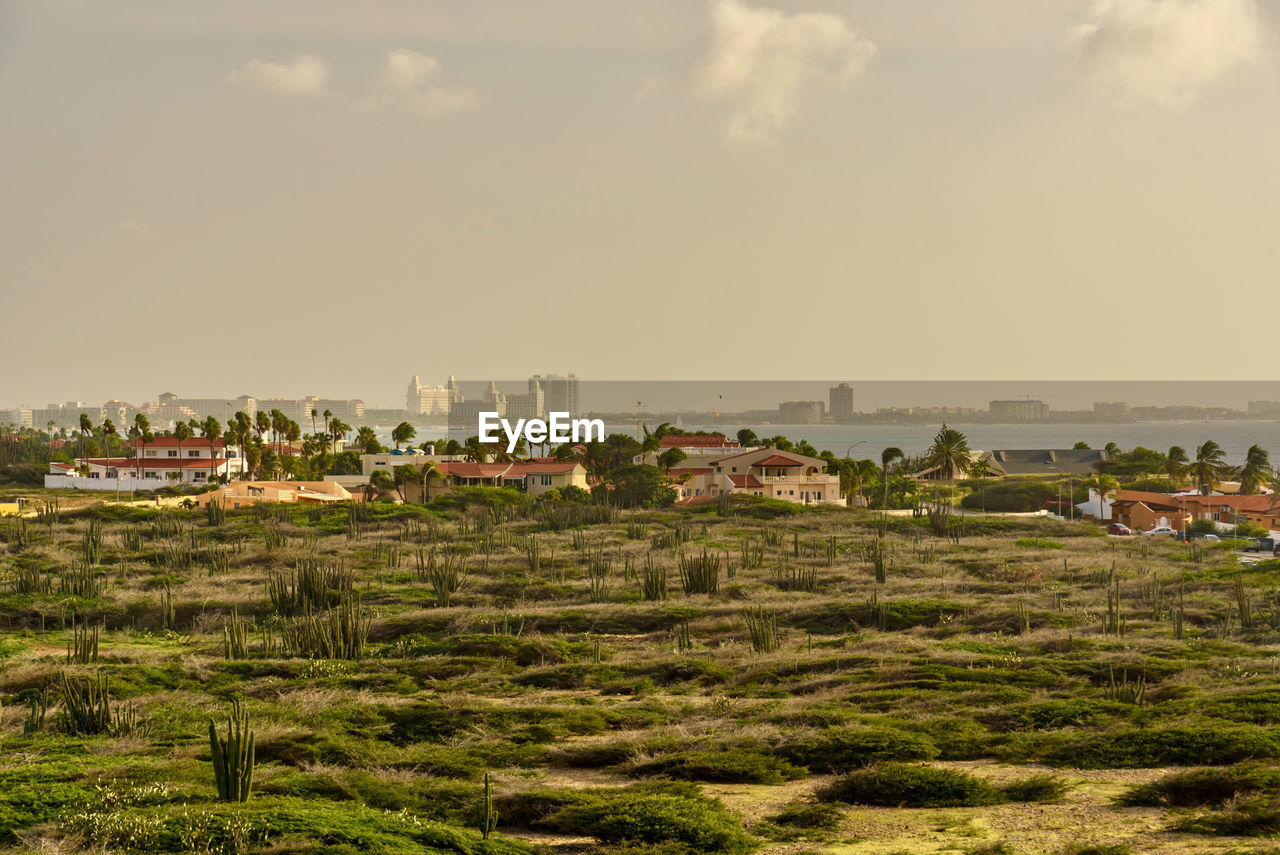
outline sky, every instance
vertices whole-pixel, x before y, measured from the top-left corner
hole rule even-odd
[[[5,365],[0,374],[0,406],[114,398],[140,403],[168,390],[184,395],[363,397],[371,405],[400,406],[406,381],[572,372],[589,379],[1112,380],[1274,380],[1275,224],[1280,218],[1280,77],[1276,54],[1280,0],[585,0],[312,0],[240,2],[0,0],[0,255]]]

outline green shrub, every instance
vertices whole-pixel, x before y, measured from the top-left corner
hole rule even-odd
[[[1273,795],[1265,795],[1233,803],[1229,810],[1181,819],[1172,824],[1175,830],[1206,835],[1252,837],[1272,837],[1280,834],[1280,810]]]
[[[1059,801],[1071,787],[1068,783],[1056,775],[1041,773],[1002,786],[1000,790],[1006,800],[1013,802],[1024,802],[1047,803]]]
[[[805,771],[777,757],[746,749],[728,748],[727,749],[686,751],[668,754],[635,766],[629,771],[636,776],[662,776],[679,780],[733,783],[777,784],[805,776]]]
[[[833,830],[839,827],[844,813],[835,805],[818,802],[797,802],[789,805],[768,820],[778,825],[803,829],[814,829]]]
[[[993,804],[1002,801],[1002,793],[985,781],[962,771],[902,763],[884,763],[848,774],[834,782],[822,794],[823,800],[891,807],[961,807]]]
[[[1086,734],[1052,743],[1044,753],[1044,761],[1050,765],[1080,768],[1152,768],[1164,766],[1225,765],[1251,760],[1272,758],[1280,754],[1275,738],[1265,729],[1251,725],[1224,726],[1219,722],[1207,722],[1196,725],[1145,730],[1136,729]]]
[[[1171,774],[1149,783],[1132,787],[1118,798],[1119,803],[1127,806],[1184,807],[1220,806],[1242,794],[1280,787],[1280,771],[1250,766],[1230,767],[1193,770]]]
[[[887,729],[833,729],[821,733],[814,738],[794,742],[781,746],[779,752],[788,760],[816,772],[844,772],[879,761],[888,760],[908,761],[934,759],[938,754],[938,750],[927,736],[910,732]]]

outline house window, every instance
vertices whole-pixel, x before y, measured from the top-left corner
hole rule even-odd
[[[177,450],[170,450],[167,452],[167,456],[172,458],[180,456]]]
[[[547,487],[552,486],[552,476],[548,474],[543,474],[541,477],[541,485]]]
[[[193,481],[202,481],[206,480],[206,473],[202,472],[197,472],[193,474]]]
[[[153,457],[157,456],[155,450],[146,450],[145,455],[147,457]]]
[[[734,473],[735,473],[738,471],[736,466],[735,466],[730,470]]]
[[[201,453],[197,450],[188,450],[188,457],[191,458],[199,457]]]

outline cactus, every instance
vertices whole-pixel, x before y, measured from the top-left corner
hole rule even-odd
[[[686,595],[715,593],[718,589],[720,566],[720,557],[704,549],[700,555],[688,556],[682,553],[679,558],[679,568],[683,589]]]
[[[226,510],[224,505],[220,501],[212,500],[205,505],[208,526],[215,527],[223,525],[226,520]]]
[[[338,605],[323,615],[310,615],[285,625],[283,629],[283,645],[286,652],[291,655],[315,658],[357,660],[363,658],[372,618],[361,610],[359,596],[346,594]]]
[[[667,598],[668,591],[666,570],[657,566],[651,551],[646,555],[645,564],[640,580],[640,586],[642,597],[645,601],[661,601]]]
[[[1122,679],[1119,683],[1115,679],[1113,666],[1109,666],[1109,682],[1103,692],[1107,700],[1130,703],[1140,706],[1144,705],[1146,684],[1144,674],[1136,681],[1131,683],[1127,676],[1127,671],[1123,672]]]
[[[109,733],[112,729],[112,718],[110,712],[107,677],[100,673],[91,681],[72,680],[64,671],[60,676],[63,707],[60,718],[61,730],[71,736],[95,735]]]
[[[98,659],[100,626],[90,627],[86,616],[81,625],[75,625],[73,620],[73,642],[68,644],[66,660],[67,664],[87,664],[96,663]]]
[[[864,549],[872,565],[876,584],[885,584],[887,577],[887,568],[891,563],[890,552],[883,538],[877,537]]]
[[[30,735],[44,730],[49,704],[47,691],[41,690],[38,694],[32,697],[28,714],[23,725],[23,735]]]
[[[795,566],[791,565],[785,561],[775,570],[771,581],[780,589],[786,591],[800,591],[811,593],[815,591],[817,586],[817,569],[813,567]]]
[[[498,824],[498,814],[493,807],[492,792],[489,772],[485,772],[484,779],[483,800],[478,811],[478,828],[483,839],[487,840]]]
[[[248,638],[247,623],[239,620],[237,611],[234,607],[230,622],[224,624],[224,655],[227,660],[248,658]]]
[[[1242,574],[1237,572],[1234,581],[1234,597],[1236,602],[1241,628],[1248,629],[1252,627],[1253,617],[1251,598],[1245,586]]]
[[[85,564],[92,567],[100,563],[103,539],[101,529],[96,519],[90,519],[86,532],[82,535],[81,546],[81,551]]]
[[[753,650],[758,653],[766,653],[776,651],[780,646],[776,615],[765,614],[761,606],[751,610],[747,610],[744,614]]]
[[[463,589],[466,583],[466,562],[463,555],[456,553],[445,553],[440,561],[430,568],[428,573],[433,589],[437,606],[441,608],[450,608],[453,594]]]
[[[676,643],[678,652],[686,652],[692,649],[692,645],[688,620],[687,619],[680,622],[675,629]]]
[[[219,735],[213,718],[209,720],[209,735],[215,779],[219,800],[225,802],[246,802],[250,797],[255,759],[255,735],[250,727],[247,714],[243,713],[238,700],[232,702],[232,709],[227,721],[225,739]]]
[[[161,619],[162,629],[173,629],[176,624],[176,616],[173,603],[171,587],[168,581],[164,582],[164,590],[161,596]]]

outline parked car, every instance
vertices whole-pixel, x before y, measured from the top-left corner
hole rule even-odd
[[[1167,526],[1158,526],[1154,528],[1143,532],[1144,535],[1157,535],[1178,536],[1179,532],[1171,527]]]
[[[1126,525],[1118,523],[1112,523],[1107,528],[1107,533],[1113,535],[1125,536],[1133,534],[1133,531]]]
[[[1276,553],[1278,547],[1275,539],[1271,537],[1252,539],[1244,548],[1244,552],[1269,552]]]

